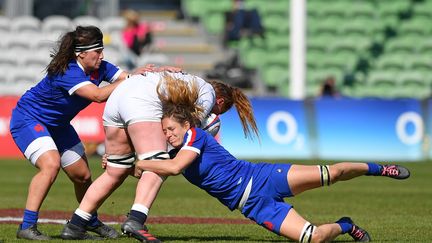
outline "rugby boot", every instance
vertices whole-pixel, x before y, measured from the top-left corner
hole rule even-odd
[[[391,165],[381,165],[381,171],[380,169],[381,176],[385,176],[400,180],[408,178],[410,175],[410,171],[406,168],[402,166],[398,165],[393,165],[389,164]]]
[[[124,234],[134,238],[142,242],[149,243],[160,243],[161,241],[148,232],[148,231],[147,227],[132,219],[128,218],[121,226],[121,230]]]
[[[65,240],[103,240],[103,238],[96,236],[91,235],[87,233],[85,229],[76,225],[72,224],[69,222],[68,222],[63,229],[60,235],[61,238]]]
[[[28,228],[23,230],[20,225],[17,232],[16,237],[20,239],[35,240],[51,240],[51,237],[45,235],[40,232],[37,228],[37,224],[35,224]]]
[[[96,226],[87,226],[84,228],[88,231],[94,232],[95,233],[102,237],[107,238],[117,238],[119,237],[119,233],[113,228],[105,224],[98,220],[98,225]]]
[[[352,225],[352,229],[348,232],[347,233],[357,242],[370,242],[371,240],[371,238],[366,230],[363,229],[354,223],[351,218],[347,217],[344,217],[340,219],[339,218],[338,222],[344,222],[348,223]]]

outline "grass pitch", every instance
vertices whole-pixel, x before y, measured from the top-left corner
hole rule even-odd
[[[340,182],[332,186],[306,192],[294,198],[288,198],[287,202],[293,204],[297,211],[311,222],[316,223],[333,222],[343,216],[350,216],[358,224],[368,230],[374,242],[430,242],[432,238],[432,162],[404,163],[411,171],[411,177],[405,181],[399,181],[388,178],[372,177],[362,177],[346,182]],[[177,176],[167,179],[151,211],[150,217],[166,216],[211,217],[236,219],[244,217],[237,211],[231,212],[216,200],[197,188],[191,185],[181,176]],[[253,224],[241,224],[237,225],[227,224],[149,224],[150,231],[164,242],[282,242],[287,240]],[[0,174],[0,208],[24,208],[28,184],[36,170],[25,160],[0,160],[1,167]],[[78,205],[75,200],[72,185],[64,173],[60,173],[56,181],[42,207],[41,211],[48,210],[60,210],[72,213]],[[136,179],[128,178],[125,182],[105,203],[99,210],[99,214],[124,215],[129,211],[134,198]],[[0,242],[24,242],[26,241],[14,239],[18,223],[14,224],[0,224]],[[39,228],[43,232],[62,242],[59,235],[63,225],[40,224]],[[99,167],[99,159],[95,158],[90,161],[94,179],[103,171]],[[130,238],[121,238],[114,240],[107,240],[103,242],[136,242]],[[349,236],[345,235],[337,238],[336,242],[352,242]],[[120,230],[120,225],[114,225],[116,229]]]

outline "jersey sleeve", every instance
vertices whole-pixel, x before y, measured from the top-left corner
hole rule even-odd
[[[88,84],[92,83],[81,68],[76,64],[69,64],[69,66],[64,75],[61,75],[57,76],[56,80],[55,80],[58,86],[65,90],[71,95],[78,89]]]
[[[108,82],[111,83],[115,81],[120,75],[123,71],[123,70],[116,66],[108,62],[103,60],[101,64],[101,66],[105,72],[104,73],[103,80]],[[100,69],[102,69],[101,67]]]
[[[200,154],[205,145],[205,133],[203,130],[195,128],[191,128],[186,132],[181,150],[185,149],[188,150],[195,152],[198,154]]]

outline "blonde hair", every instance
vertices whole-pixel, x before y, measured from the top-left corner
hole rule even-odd
[[[190,122],[192,126],[200,125],[200,116],[202,118],[203,108],[196,104],[196,102],[199,96],[199,88],[197,82],[193,79],[191,83],[180,79],[176,79],[167,73],[164,73],[162,78],[157,87],[158,96],[161,101],[162,105],[163,117],[174,117],[178,122],[183,123],[186,121]]]
[[[249,100],[245,94],[237,87],[233,87],[221,81],[217,80],[208,81],[213,87],[215,91],[217,98],[224,98],[224,103],[221,112],[224,113],[230,109],[235,105],[237,112],[242,124],[244,134],[246,138],[252,138],[252,131],[259,139],[259,131],[257,127],[256,122],[254,115],[252,106]]]

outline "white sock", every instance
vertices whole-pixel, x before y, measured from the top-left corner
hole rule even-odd
[[[74,213],[82,218],[87,221],[91,221],[90,220],[92,216],[91,214],[84,211],[78,208],[77,208]]]
[[[132,208],[130,209],[133,210],[138,211],[144,213],[146,215],[148,215],[149,209],[145,206],[141,204],[133,204]]]

